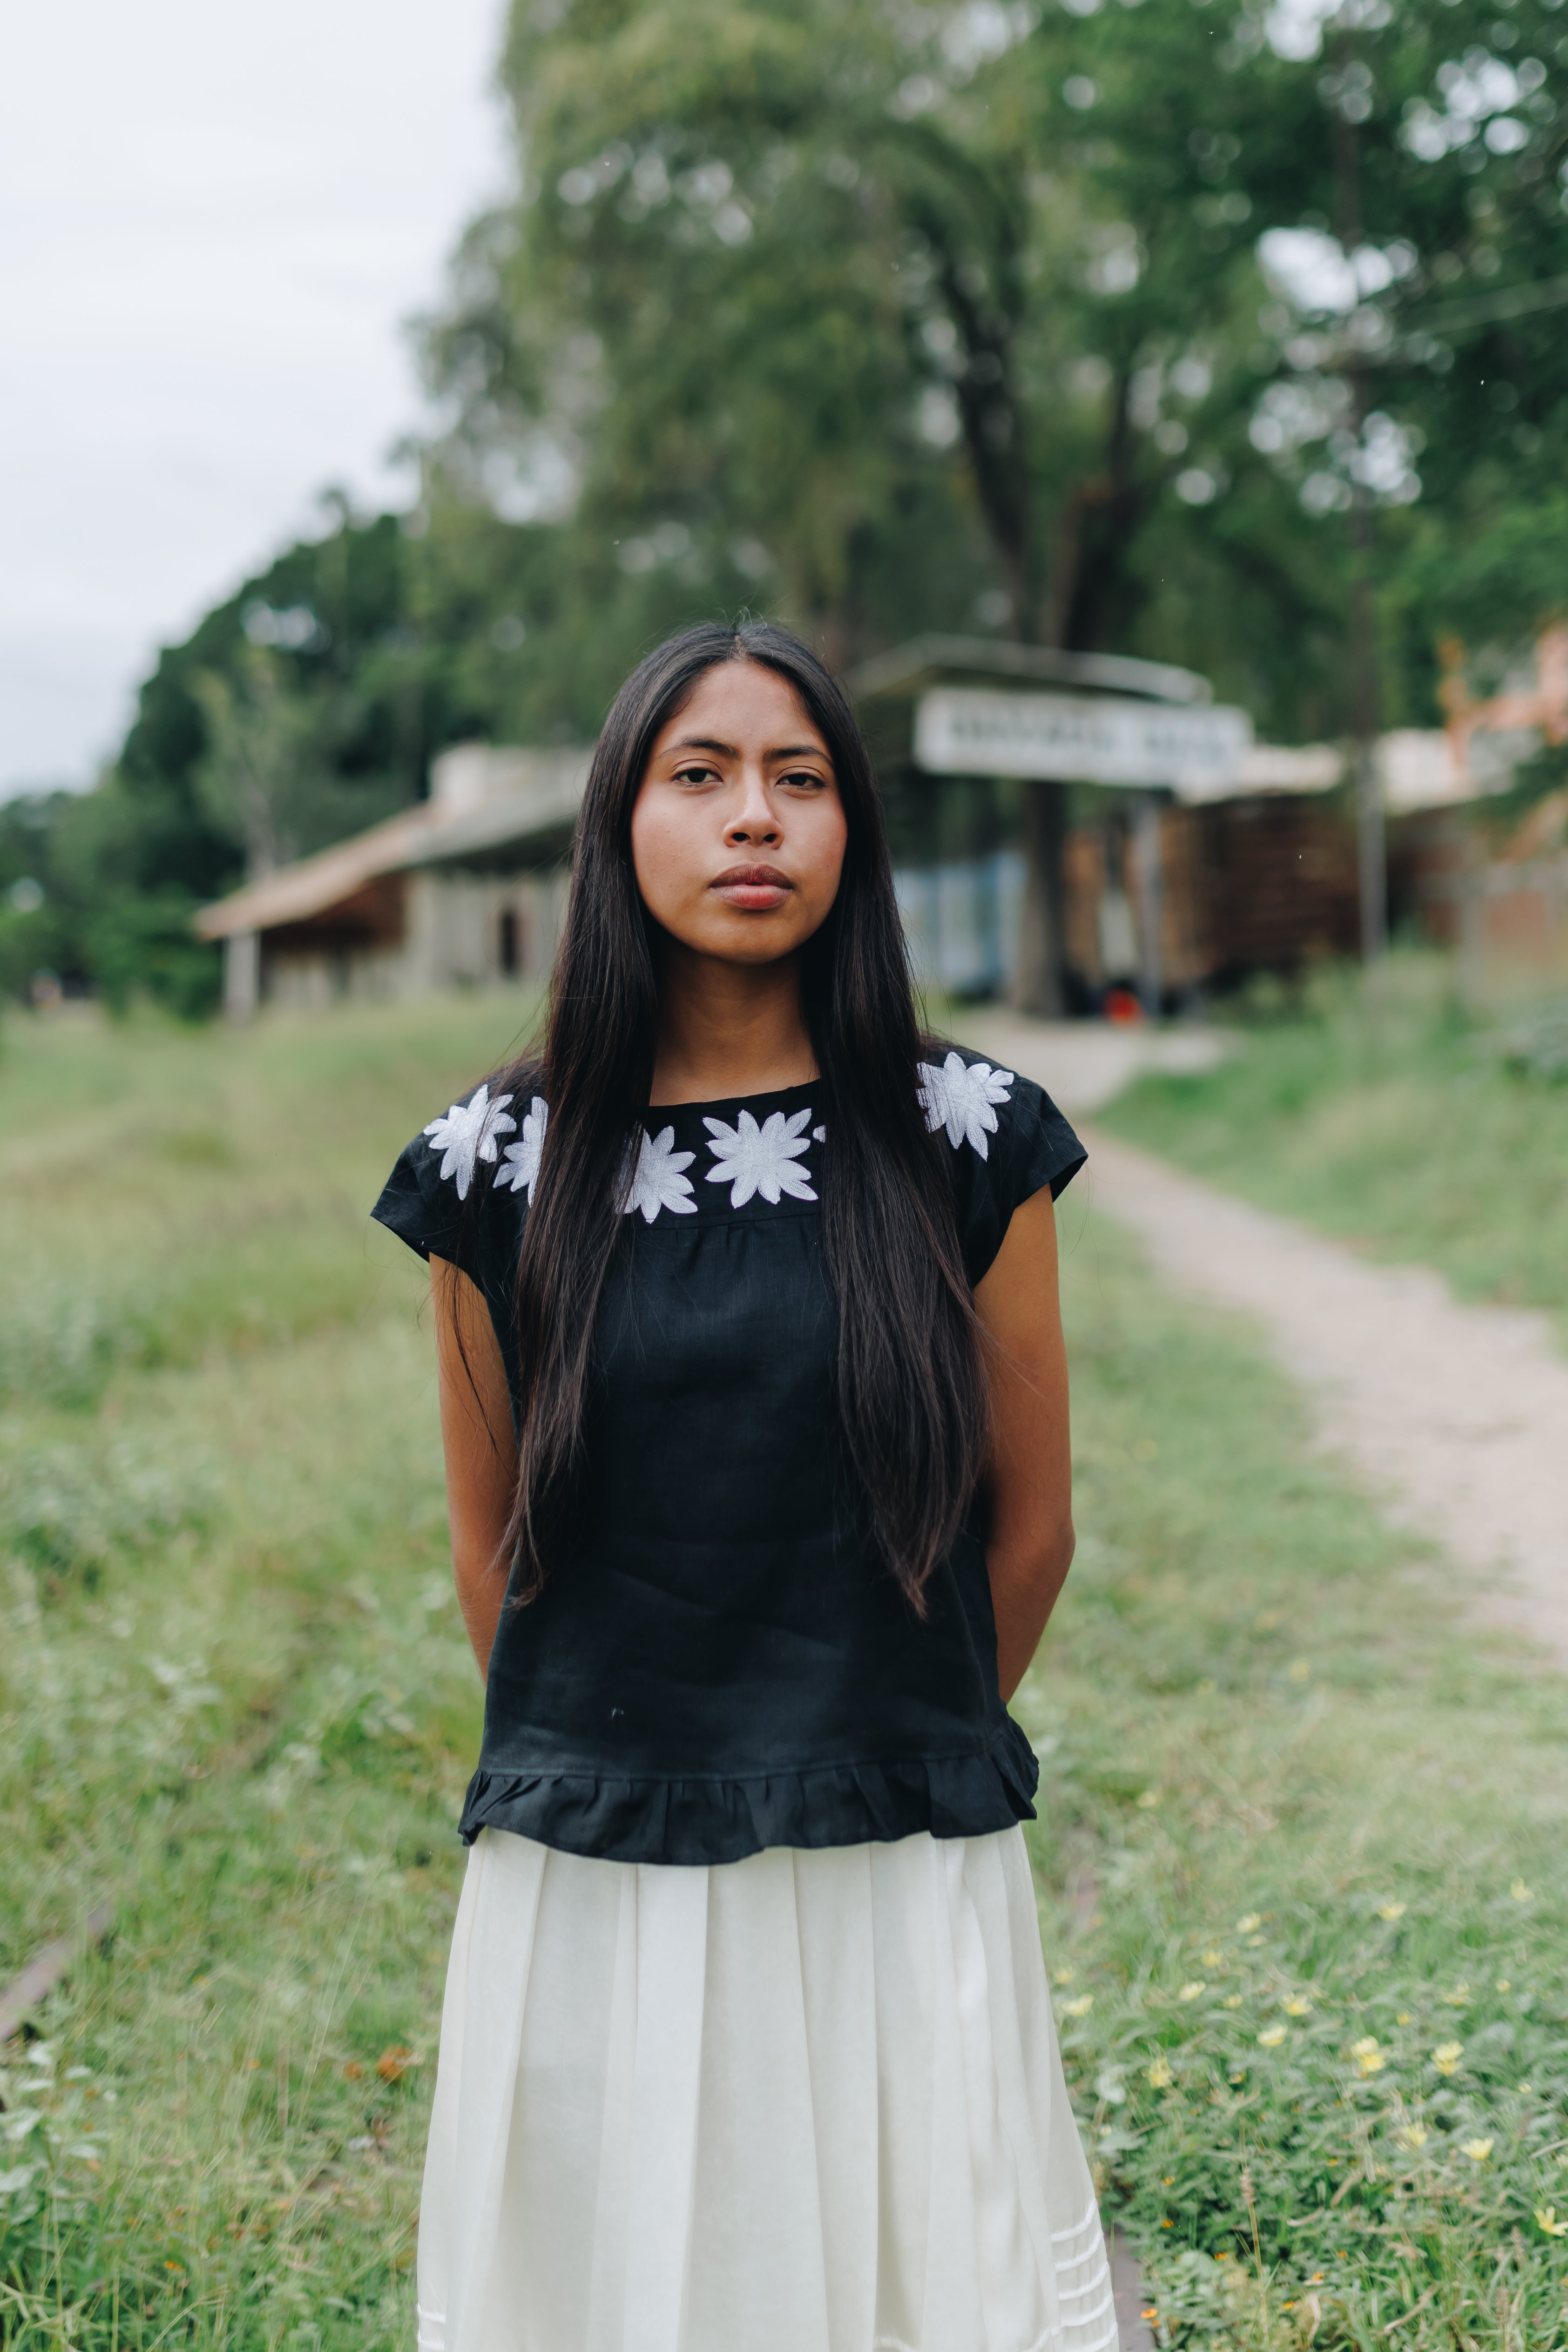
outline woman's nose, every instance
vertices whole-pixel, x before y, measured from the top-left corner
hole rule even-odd
[[[782,827],[763,792],[758,784],[751,784],[746,791],[741,805],[732,814],[725,829],[725,839],[731,844],[755,845],[776,843],[782,834]]]

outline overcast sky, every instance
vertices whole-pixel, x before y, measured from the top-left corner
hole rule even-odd
[[[401,322],[438,293],[444,257],[467,215],[506,184],[504,125],[488,85],[501,24],[500,0],[270,0],[265,9],[190,0],[54,0],[7,13],[0,79],[0,794],[41,782],[85,783],[116,742],[158,646],[179,640],[208,604],[313,521],[316,494],[335,482],[363,501],[406,502],[407,478],[388,465],[389,446],[420,418],[419,393]]]

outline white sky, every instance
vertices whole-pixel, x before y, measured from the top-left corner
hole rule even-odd
[[[265,9],[193,0],[38,0],[7,11],[0,64],[0,796],[29,783],[85,783],[117,740],[159,645],[179,641],[207,605],[314,520],[315,494],[336,482],[360,500],[406,503],[407,478],[388,466],[389,446],[420,418],[419,391],[401,322],[437,295],[444,257],[465,217],[507,181],[503,118],[488,85],[501,31],[501,0],[271,0]]]

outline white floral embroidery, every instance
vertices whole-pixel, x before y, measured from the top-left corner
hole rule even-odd
[[[757,1192],[771,1203],[777,1203],[783,1192],[804,1201],[816,1202],[805,1170],[795,1163],[810,1147],[802,1130],[808,1127],[813,1114],[808,1108],[787,1118],[781,1110],[771,1114],[760,1129],[751,1112],[741,1109],[735,1128],[707,1116],[703,1122],[713,1140],[710,1148],[718,1163],[707,1175],[710,1182],[731,1182],[731,1205],[738,1209]]]
[[[650,1225],[663,1208],[679,1215],[697,1213],[690,1180],[682,1172],[695,1158],[695,1152],[673,1150],[674,1126],[668,1126],[656,1137],[642,1133],[623,1204],[623,1213],[630,1214],[638,1210]]]
[[[504,1112],[512,1097],[505,1093],[489,1101],[487,1083],[481,1085],[467,1104],[452,1104],[447,1114],[428,1123],[423,1130],[432,1151],[443,1153],[439,1172],[441,1180],[456,1178],[458,1199],[465,1199],[479,1159],[493,1163],[498,1158],[499,1136],[513,1131],[517,1121]]]
[[[548,1118],[548,1107],[543,1097],[533,1096],[530,1111],[522,1121],[520,1142],[506,1146],[503,1156],[506,1164],[500,1169],[495,1181],[495,1190],[525,1191],[531,1207],[538,1178]]]
[[[983,1160],[988,1157],[988,1135],[998,1131],[994,1106],[1007,1103],[1016,1075],[982,1062],[967,1066],[958,1053],[950,1050],[942,1066],[919,1064],[920,1087],[917,1097],[931,1133],[944,1126],[953,1150],[966,1139]]]
[[[826,1125],[818,1125],[811,1129],[812,1139],[820,1145],[826,1142]]]

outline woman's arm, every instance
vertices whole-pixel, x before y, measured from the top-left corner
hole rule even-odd
[[[501,1352],[482,1297],[468,1277],[445,1260],[431,1257],[432,1293],[437,1331],[440,1412],[446,1465],[449,1528],[457,1593],[481,1676],[486,1675],[505,1591],[507,1569],[500,1556],[516,1486],[518,1466],[509,1391]]]
[[[1043,1189],[1014,1212],[1000,1252],[974,1292],[990,1373],[993,1429],[987,1563],[997,1630],[998,1670],[1002,1698],[1009,1701],[1029,1665],[1071,1563],[1076,1541],[1072,1521],[1068,1373],[1059,1308],[1056,1232],[1051,1194]]]

